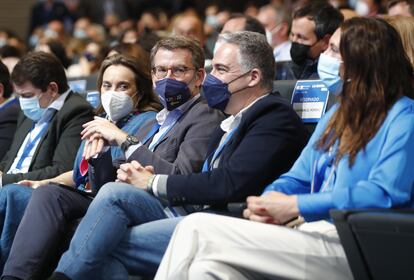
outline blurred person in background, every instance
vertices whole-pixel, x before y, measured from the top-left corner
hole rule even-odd
[[[95,42],[91,42],[86,45],[85,51],[79,59],[78,64],[74,64],[70,66],[67,70],[68,77],[73,77],[88,76],[97,73],[100,67],[102,62],[106,56],[108,51],[106,46]]]
[[[412,0],[390,0],[392,1],[388,1],[388,6],[387,4],[388,10],[388,14],[389,16],[400,15],[410,17],[414,16],[414,1]]]
[[[399,34],[405,51],[407,56],[414,68],[414,17],[409,17],[400,15],[398,16],[385,17],[384,19],[389,23],[396,29]]]
[[[16,128],[17,120],[20,110],[18,99],[13,95],[13,88],[10,79],[10,75],[6,66],[0,61],[0,161],[1,161],[11,145]]]
[[[291,22],[291,17],[289,12],[282,6],[278,7],[271,5],[267,5],[260,8],[257,18],[263,25],[266,29],[266,35],[268,42],[272,47],[274,51],[274,56],[276,61],[290,61],[291,59],[290,53],[291,43],[289,39],[290,30]]]

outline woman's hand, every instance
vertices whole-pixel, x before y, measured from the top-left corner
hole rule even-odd
[[[114,124],[108,120],[100,117],[94,117],[94,120],[87,123],[83,124],[84,130],[81,132],[82,140],[88,139],[91,143],[95,139],[102,138],[110,145],[116,145],[120,146],[125,141],[128,134],[120,129]]]
[[[244,217],[253,221],[276,224],[282,225],[293,218],[299,216],[299,210],[297,204],[297,196],[293,195],[287,195],[280,192],[271,191],[259,197],[255,196],[251,196],[247,198],[247,209],[245,209],[243,213]]]

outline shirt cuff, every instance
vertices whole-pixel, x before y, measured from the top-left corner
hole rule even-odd
[[[168,175],[156,175],[153,182],[152,187],[154,195],[160,199],[164,204],[168,204],[167,187],[167,185]]]
[[[137,144],[129,146],[125,152],[125,158],[128,159],[141,145],[142,147],[142,143],[140,142]]]
[[[298,206],[301,216],[303,216],[307,222],[325,219],[329,218],[329,210],[335,207],[334,206],[332,200],[332,192],[320,192],[322,193],[302,194],[297,194],[298,200]]]

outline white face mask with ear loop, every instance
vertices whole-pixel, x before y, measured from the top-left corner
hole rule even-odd
[[[269,30],[267,29],[265,29],[266,37],[266,39],[269,45],[272,45],[273,37],[273,35],[274,33],[279,31],[281,27],[282,24],[280,23],[276,25],[276,26]]]
[[[107,91],[101,94],[101,102],[104,109],[110,120],[116,122],[118,121],[130,113],[134,108],[134,104],[132,98],[138,93],[135,93],[132,97],[124,92],[111,91]]]

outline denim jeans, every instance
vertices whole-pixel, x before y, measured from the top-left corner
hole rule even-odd
[[[9,255],[10,251],[16,232],[32,194],[33,190],[32,188],[16,184],[9,184],[0,189],[0,229],[1,233],[0,240],[0,249],[1,253],[0,268],[0,275],[2,272],[6,261]]]
[[[62,257],[56,270],[63,273],[72,279],[90,279],[90,274],[99,269],[111,256],[111,255],[128,258],[128,250],[125,251],[121,248],[132,248],[130,238],[140,240],[148,245],[146,233],[150,232],[151,238],[155,237],[151,231],[146,231],[144,226],[144,231],[131,229],[131,227],[167,218],[163,210],[163,205],[156,198],[145,191],[128,184],[122,183],[108,183],[102,187],[90,206],[85,216],[79,225],[72,240],[68,250]],[[155,257],[149,257],[149,259],[158,263],[160,259],[158,251]],[[154,241],[160,245],[169,242]],[[134,256],[140,253],[135,251]],[[126,267],[130,264],[126,262]],[[159,247],[163,249],[164,245]]]
[[[147,223],[129,228],[122,240],[114,251],[102,264],[89,274],[89,279],[114,280],[123,280],[128,279],[129,275],[148,276],[153,277],[156,272],[169,243],[171,237],[178,222],[182,220],[182,216],[177,218],[168,218]]]

